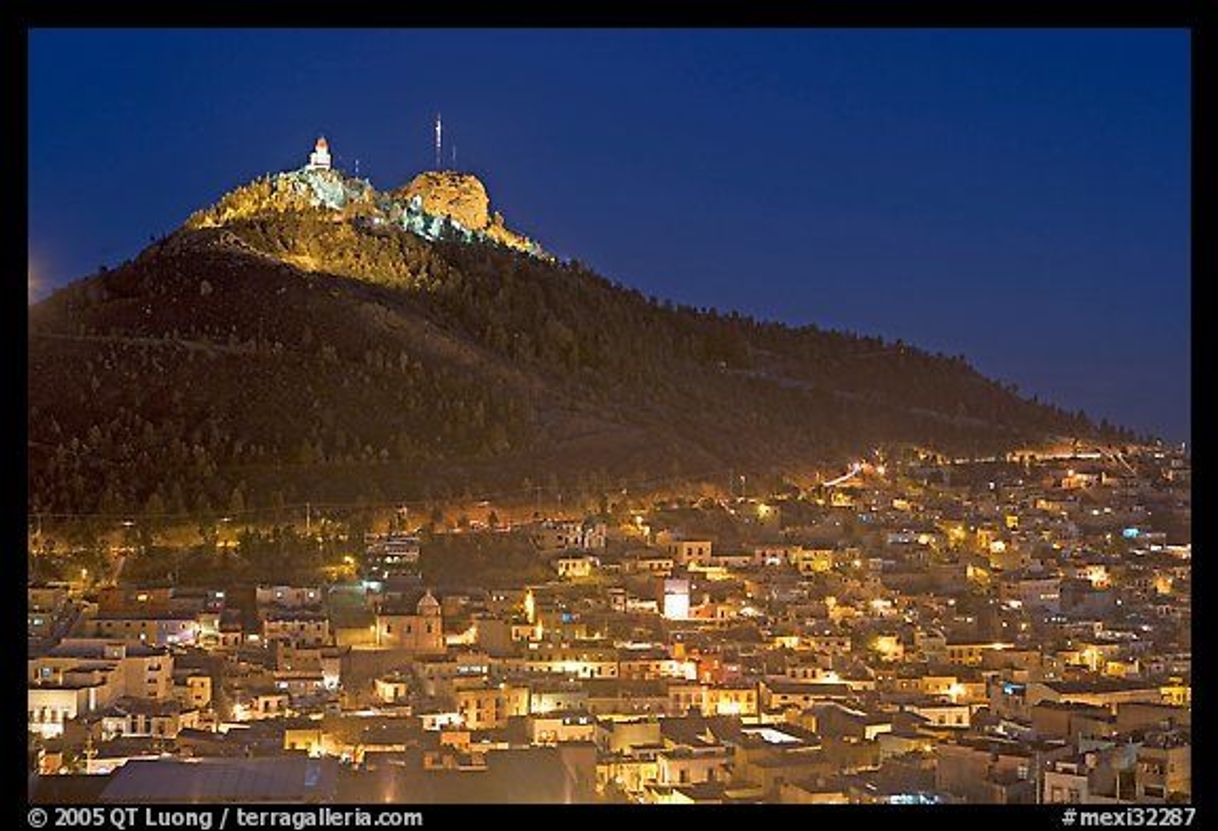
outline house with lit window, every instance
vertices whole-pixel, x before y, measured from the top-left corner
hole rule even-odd
[[[323,596],[320,588],[316,586],[260,585],[255,588],[255,601],[259,610],[268,609],[320,609],[323,601]]]
[[[727,747],[718,743],[713,743],[699,746],[679,746],[666,749],[656,754],[657,784],[673,786],[727,781],[730,777],[731,754]]]
[[[197,643],[203,627],[197,617],[172,611],[124,612],[100,612],[85,624],[84,629],[97,639],[119,639],[132,643],[154,646],[187,645]]]
[[[576,557],[559,557],[553,561],[553,566],[559,577],[566,579],[588,578],[592,575],[597,563],[595,558],[588,556],[578,556]]]
[[[594,742],[597,729],[596,718],[586,711],[553,711],[543,714],[530,714],[526,720],[526,734],[533,745],[547,745],[574,742]]]
[[[507,726],[508,719],[514,716],[527,716],[529,712],[529,691],[528,686],[500,684],[487,684],[456,690],[453,696],[456,711],[460,716],[465,727],[471,730],[484,730]]]
[[[707,565],[711,561],[713,542],[707,539],[668,538],[664,543],[664,549],[678,567],[692,564]]]
[[[27,699],[30,730],[49,737],[62,734],[65,722],[102,710],[122,696],[166,701],[173,696],[173,657],[166,650],[118,641],[79,638],[65,639],[46,654],[30,659],[27,666]]]
[[[285,608],[262,612],[261,640],[266,645],[282,642],[294,646],[315,647],[331,644],[330,622],[326,614],[319,612]]]
[[[705,712],[710,715],[757,716],[759,709],[759,692],[758,685],[750,683],[728,683],[709,686],[706,692]]]
[[[147,737],[165,739],[175,738],[181,730],[196,727],[198,723],[198,710],[184,706],[176,700],[158,700],[124,697],[116,700],[100,713],[101,734],[103,739],[123,737]]]

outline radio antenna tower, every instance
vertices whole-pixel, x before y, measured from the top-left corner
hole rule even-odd
[[[435,125],[435,166],[437,170],[440,169],[442,162],[442,126],[441,115],[437,113]]]

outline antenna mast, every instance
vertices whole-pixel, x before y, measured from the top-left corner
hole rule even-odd
[[[437,112],[435,126],[435,166],[437,170],[440,169],[442,162],[442,126],[441,115]]]

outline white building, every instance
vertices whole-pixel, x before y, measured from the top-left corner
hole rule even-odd
[[[690,583],[688,579],[664,579],[662,585],[662,613],[665,618],[672,620],[685,620],[689,618],[690,602]]]
[[[307,169],[314,170],[327,170],[331,169],[331,158],[328,147],[328,143],[324,136],[317,139],[314,150],[310,155]]]
[[[28,660],[27,691],[29,730],[48,738],[62,734],[64,722],[105,708],[119,697],[165,701],[173,697],[173,656],[165,650],[114,640],[65,638],[49,654]]]

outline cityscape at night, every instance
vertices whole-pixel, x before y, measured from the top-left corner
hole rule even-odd
[[[27,675],[28,802],[33,806],[181,804],[433,805],[945,805],[1160,806],[1163,825],[1191,824],[1193,799],[1189,199],[1189,33],[1184,29],[90,30],[29,30]],[[188,825],[212,815],[180,813],[159,824]]]

